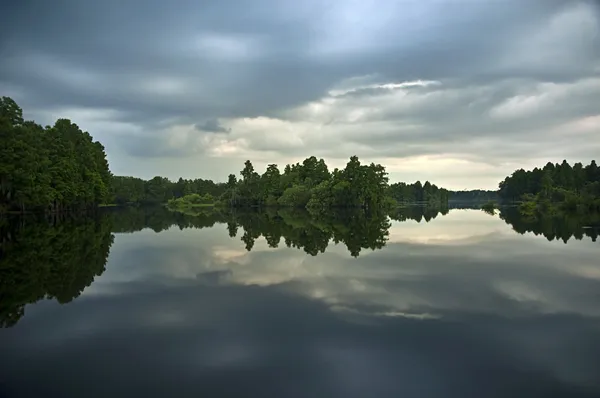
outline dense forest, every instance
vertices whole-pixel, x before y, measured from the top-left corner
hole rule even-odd
[[[78,210],[92,208],[110,199],[111,176],[103,146],[68,119],[59,119],[51,126],[42,127],[34,122],[23,120],[22,110],[13,100],[3,96],[0,100],[0,213],[13,210],[24,212],[28,210],[55,211]]]
[[[581,163],[575,163],[572,167],[565,159],[561,164],[548,162],[543,168],[537,168],[527,171],[523,169],[516,170],[512,175],[505,178],[499,185],[499,195],[503,200],[512,201],[525,201],[521,209],[529,211],[545,211],[552,210],[556,205],[565,210],[600,210],[600,170],[593,159],[585,168]]]

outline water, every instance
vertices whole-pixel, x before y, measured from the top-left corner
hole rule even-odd
[[[28,220],[3,225],[0,264],[0,358],[0,397],[152,397],[156,396],[357,397],[600,397],[600,268],[597,217],[524,219],[510,208],[495,217],[478,210],[438,210],[411,208],[393,213],[393,221],[382,215],[332,214],[312,219],[299,212],[175,215],[160,209],[109,212],[96,219],[51,221],[55,226]]]

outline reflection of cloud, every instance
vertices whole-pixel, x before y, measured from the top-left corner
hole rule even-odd
[[[539,316],[531,312],[527,317],[504,317],[488,313],[473,315],[468,310],[445,311],[436,319],[386,312],[375,319],[366,308],[344,316],[333,315],[331,310],[319,301],[286,292],[282,286],[204,286],[191,282],[168,288],[151,283],[127,283],[121,295],[84,297],[66,306],[43,301],[13,329],[0,330],[0,370],[3,376],[3,388],[25,388],[34,396],[43,396],[43,391],[65,391],[65,396],[104,397],[107,389],[120,388],[143,396],[168,395],[174,384],[182,396],[246,396],[249,390],[258,396],[308,396],[355,397],[374,396],[386,398],[406,395],[436,397],[459,396],[522,396],[523,391],[538,391],[540,397],[553,395],[575,397],[594,396],[600,390],[596,320],[567,314]],[[94,369],[103,377],[88,377]]]
[[[473,244],[482,240],[487,240],[491,237],[500,237],[502,232],[508,229],[502,221],[496,218],[492,218],[479,211],[452,210],[446,216],[439,216],[429,222],[423,221],[419,223],[413,220],[409,220],[402,222],[397,222],[393,221],[390,230],[389,242],[396,242],[428,244],[439,245],[457,245],[469,243]]]
[[[286,248],[283,244],[277,249],[270,249],[263,238],[258,239],[252,251],[248,253],[239,238],[230,239],[224,228],[179,231],[175,229],[156,235],[147,235],[140,241],[135,235],[119,237],[111,256],[117,261],[138,257],[139,263],[117,269],[112,267],[91,287],[92,291],[115,291],[108,288],[102,289],[103,283],[113,280],[156,280],[164,284],[172,278],[192,280],[200,273],[228,273],[227,282],[239,285],[278,286],[290,292],[319,300],[335,310],[343,308],[370,314],[398,313],[413,314],[437,314],[449,311],[464,311],[510,315],[522,311],[533,311],[545,313],[575,313],[598,316],[600,311],[590,299],[600,278],[594,278],[600,271],[590,243],[574,241],[567,246],[528,236],[517,235],[502,221],[478,211],[452,211],[446,216],[441,216],[428,223],[394,222],[390,232],[390,242],[383,250],[367,253],[349,261],[349,255],[343,247],[330,244],[325,253],[315,257],[307,256],[300,250]],[[124,240],[137,240],[128,253],[120,253]],[[157,249],[135,250],[141,244]]]
[[[375,312],[362,312],[353,308],[346,307],[342,305],[331,305],[330,307],[333,311],[341,313],[347,313],[366,316],[371,317],[371,316],[380,317],[399,317],[403,318],[420,320],[433,319],[437,319],[441,317],[438,315],[427,313],[412,313],[395,311]]]
[[[204,284],[216,285],[228,282],[231,278],[232,274],[231,270],[223,270],[204,272],[198,273],[196,276],[196,280]]]
[[[239,261],[243,261],[243,257],[247,255],[247,251],[244,248],[234,249],[224,246],[219,247],[215,247],[212,252],[214,257],[217,262],[224,263],[235,260]]]
[[[428,229],[443,236],[457,235],[458,242],[418,244],[400,239],[367,256],[351,258],[345,249],[330,246],[324,254],[312,258],[298,249],[269,249],[263,239],[256,240],[257,251],[246,252],[240,238],[230,239],[222,226],[199,230],[173,228],[159,234],[143,232],[117,236],[105,273],[79,299],[63,307],[44,301],[27,308],[26,315],[16,328],[0,331],[0,373],[12,383],[31,386],[33,394],[68,384],[75,396],[103,396],[104,388],[118,385],[147,397],[175,384],[186,395],[244,395],[249,391],[258,396],[315,396],[317,392],[333,397],[462,396],[519,396],[525,391],[538,391],[540,396],[581,396],[581,385],[597,396],[600,348],[597,335],[600,280],[585,277],[598,270],[596,245],[588,241],[572,241],[568,245],[516,234],[485,214],[466,212],[434,219],[430,224],[397,223],[399,236],[410,236],[409,230],[425,236]],[[48,376],[42,383],[25,383],[39,373]],[[87,378],[95,369],[102,369],[102,378]],[[471,226],[475,238],[465,238]],[[159,377],[134,377],[143,373]]]

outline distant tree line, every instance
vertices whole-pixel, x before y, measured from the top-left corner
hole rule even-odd
[[[43,127],[32,121],[24,121],[21,108],[10,98],[3,96],[0,100],[0,212],[38,210],[55,212],[68,210],[72,211],[91,208],[107,201],[110,197],[111,175],[102,144],[93,140],[92,136],[67,119],[59,119],[51,126]]]
[[[431,184],[428,180],[423,184],[419,181],[412,184],[400,183],[391,184],[388,191],[389,196],[399,203],[405,203],[426,202],[432,204],[438,204],[443,205],[447,204],[449,197],[449,191],[445,189],[437,187],[435,184]]]
[[[575,163],[572,167],[565,159],[561,164],[548,162],[543,168],[537,168],[527,171],[523,169],[516,170],[512,175],[505,178],[499,185],[499,194],[502,199],[510,201],[522,201],[526,202],[524,207],[530,211],[551,209],[553,205],[558,204],[561,208],[571,210],[577,209],[590,210],[600,210],[600,170],[593,159],[589,165],[585,166],[580,163]]]
[[[217,198],[223,194],[227,188],[225,183],[216,183],[211,180],[197,179],[192,180],[180,178],[175,182],[170,181],[168,178],[157,176],[149,180],[144,180],[140,178],[125,176],[114,176],[112,182],[112,195],[114,203],[119,204],[130,204],[134,203],[145,204],[160,204],[165,203],[172,199],[180,198],[189,195],[209,195],[213,198]]]
[[[495,201],[500,199],[499,194],[497,190],[481,190],[477,189],[477,190],[450,191],[449,192],[449,201],[453,201],[460,202],[458,201],[469,202],[480,202]]]

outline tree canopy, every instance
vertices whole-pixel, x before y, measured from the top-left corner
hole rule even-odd
[[[93,140],[92,136],[67,119],[58,119],[53,126],[43,127],[32,121],[24,121],[22,114],[22,109],[10,98],[3,96],[0,100],[0,212],[15,210],[47,210],[56,211],[85,209],[105,202],[110,198],[111,176],[103,145]]]
[[[306,208],[315,211],[331,208],[361,208],[370,210],[388,206],[397,202],[405,202],[426,201],[443,203],[447,202],[447,191],[427,182],[425,187],[409,185],[403,183],[388,185],[389,178],[384,166],[374,163],[362,164],[357,156],[351,156],[344,169],[335,169],[330,171],[324,160],[311,156],[302,162],[285,166],[282,173],[275,164],[270,164],[262,175],[258,174],[249,160],[245,162],[244,168],[240,173],[241,177],[238,181],[234,175],[229,175],[227,190],[221,197],[221,201],[233,207],[249,207],[272,206]]]
[[[499,185],[499,194],[502,199],[512,201],[525,201],[539,208],[546,208],[556,202],[566,209],[600,210],[600,170],[594,159],[585,167],[580,163],[575,163],[572,167],[565,159],[563,162],[554,164],[549,162],[542,168],[537,168],[527,171],[523,169],[517,170],[503,180]]]

